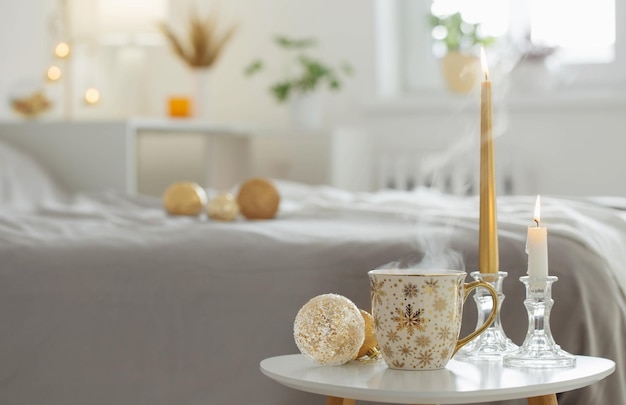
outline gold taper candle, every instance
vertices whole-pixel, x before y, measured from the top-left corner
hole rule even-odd
[[[492,95],[491,84],[489,80],[486,56],[483,48],[481,48],[481,59],[484,76],[484,80],[481,85],[481,121],[480,144],[480,214],[479,225],[479,272],[484,273],[497,273],[499,269],[499,264],[497,230],[495,177],[492,124]]]

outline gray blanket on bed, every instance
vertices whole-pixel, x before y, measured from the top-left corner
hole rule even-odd
[[[33,212],[0,211],[0,404],[164,405],[169,404],[317,404],[323,399],[283,387],[261,375],[257,364],[265,357],[298,352],[292,337],[293,320],[299,308],[313,296],[330,292],[345,295],[361,308],[370,310],[367,271],[398,260],[420,266],[465,268],[468,273],[477,267],[478,198],[451,197],[421,190],[411,193],[351,194],[337,190],[280,183],[282,200],[280,215],[274,220],[225,223],[199,218],[165,216],[158,199],[107,194],[78,196],[70,203],[49,204]],[[578,200],[543,197],[542,217],[548,229],[550,273],[560,278],[553,288],[552,332],[558,344],[571,353],[606,357],[617,361],[617,371],[603,382],[559,397],[559,405],[614,404],[626,403],[626,367],[622,339],[626,334],[626,256],[626,222],[621,200]],[[498,199],[500,270],[510,272],[505,282],[502,323],[509,337],[520,345],[528,327],[523,288],[518,278],[526,273],[525,230],[531,222],[535,196]],[[468,299],[462,334],[474,328],[476,309]]]

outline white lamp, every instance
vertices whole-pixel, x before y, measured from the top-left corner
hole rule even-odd
[[[163,20],[166,16],[168,7],[167,0],[97,0],[96,11],[98,30],[98,34],[105,42],[117,39],[117,41],[123,40],[142,45],[142,39],[145,39],[147,34],[158,34],[158,22]]]

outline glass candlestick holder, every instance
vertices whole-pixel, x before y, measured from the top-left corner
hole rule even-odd
[[[465,346],[456,354],[455,358],[462,360],[501,360],[505,354],[515,351],[519,348],[506,335],[501,324],[500,312],[502,303],[505,297],[502,291],[503,280],[507,277],[508,272],[488,273],[481,273],[477,271],[470,274],[475,280],[487,282],[493,286],[498,295],[498,305],[496,318],[490,326],[482,333]],[[483,324],[489,316],[493,305],[489,292],[483,288],[476,288],[474,298],[478,310],[477,327]]]
[[[550,311],[554,302],[551,297],[552,284],[559,279],[555,276],[548,276],[544,278],[532,278],[525,276],[519,278],[526,287],[526,297],[524,304],[528,312],[529,326],[525,340],[519,349],[504,356],[503,361],[505,366],[538,368],[561,367],[571,367],[575,365],[575,356],[563,350],[555,342],[550,331]]]

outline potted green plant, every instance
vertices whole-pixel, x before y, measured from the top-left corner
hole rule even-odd
[[[289,101],[292,105],[293,118],[296,125],[312,128],[321,124],[321,110],[319,104],[319,90],[325,87],[332,91],[337,91],[341,88],[343,79],[353,74],[353,69],[349,63],[343,62],[336,67],[321,61],[318,57],[312,56],[309,52],[317,46],[317,40],[310,38],[296,39],[278,35],[274,39],[274,44],[286,54],[287,60],[286,73],[270,85],[270,91],[274,99],[280,104]],[[260,59],[255,59],[245,69],[245,76],[253,76],[266,69],[266,63]]]
[[[432,29],[434,43],[442,48],[445,54],[442,59],[442,72],[450,90],[460,93],[467,93],[473,89],[480,72],[480,63],[475,50],[480,45],[487,47],[495,42],[495,37],[480,35],[480,23],[469,23],[463,20],[461,13],[457,12],[449,15],[429,15],[429,22]]]

